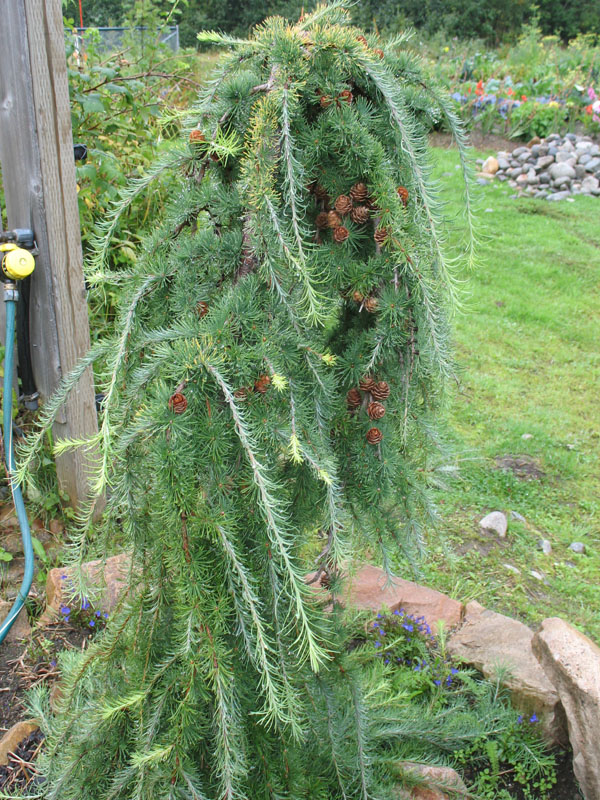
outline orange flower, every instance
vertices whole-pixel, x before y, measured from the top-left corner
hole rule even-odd
[[[507,92],[508,96],[513,96],[515,93],[513,89],[512,88],[508,88]]]
[[[587,114],[591,115],[593,112],[593,107],[591,103],[590,105],[586,106],[585,110]]]
[[[526,100],[527,102],[527,97],[526,95],[522,95],[521,97],[521,101],[525,102]]]
[[[471,87],[468,87],[467,89],[467,93],[470,94],[472,91]]]
[[[483,81],[480,79],[477,84],[476,87],[475,93],[479,96],[480,96],[484,94]]]

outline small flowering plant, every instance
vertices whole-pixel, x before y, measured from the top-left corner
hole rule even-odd
[[[410,614],[402,608],[389,613],[380,612],[369,625],[367,636],[374,657],[382,660],[384,665],[391,670],[401,669],[404,673],[411,671],[411,684],[418,686],[418,693],[439,689],[441,691],[450,688],[460,677],[461,670],[454,666],[446,656],[443,645],[443,637],[435,637],[425,617]]]
[[[106,625],[109,615],[105,610],[94,608],[88,598],[84,596],[78,596],[72,592],[72,599],[62,604],[59,610],[63,621],[76,626],[89,628],[92,632],[103,629]],[[65,573],[61,577],[61,581],[69,582],[69,578]]]

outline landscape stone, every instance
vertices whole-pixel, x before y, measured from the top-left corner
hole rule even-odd
[[[528,148],[523,146],[516,148],[512,151],[512,155],[513,159],[517,158],[521,155],[526,153],[527,152],[528,154]]]
[[[575,172],[574,168],[570,165],[565,163],[556,163],[551,165],[549,169],[550,176],[555,180],[563,177],[574,178],[575,176]]]
[[[591,191],[600,187],[600,181],[596,177],[592,176],[587,176],[582,182],[582,189],[585,190]]]
[[[568,199],[570,193],[567,189],[566,191],[557,192],[549,195],[546,199],[548,201],[559,201],[564,199]]]
[[[384,606],[393,611],[403,609],[406,613],[424,617],[434,632],[438,627],[438,623],[442,621],[446,630],[456,627],[461,622],[464,612],[464,607],[462,603],[428,587],[400,578],[394,577],[390,583],[384,570],[367,563],[348,579],[342,598],[342,602],[357,608],[377,612]]]
[[[482,166],[482,171],[487,173],[494,174],[498,171],[499,167],[499,162],[495,157],[491,156],[485,160]]]
[[[131,562],[129,553],[123,553],[108,558],[104,561],[100,559],[84,563],[81,568],[83,574],[89,583],[92,606],[106,612],[111,612],[116,606],[126,588]],[[52,568],[48,574],[46,584],[46,609],[41,619],[41,623],[46,623],[56,618],[61,606],[70,600],[70,588],[73,584],[74,572],[72,568]]]
[[[557,153],[556,158],[556,162],[559,163],[570,162],[572,159],[572,154],[568,151],[562,150]]]
[[[586,169],[590,172],[596,172],[594,171],[600,168],[600,158],[596,157],[586,163]]]
[[[548,197],[549,191],[545,189],[535,192],[534,197],[537,199],[544,199]]]
[[[587,637],[561,618],[548,618],[542,624],[541,629],[533,638],[533,650],[544,670],[554,684],[566,713],[570,743],[573,751],[573,770],[586,800],[600,800],[600,691],[600,648]]]
[[[554,157],[548,155],[540,157],[537,161],[537,166],[541,169],[547,167],[554,162]]]
[[[584,165],[578,164],[575,167],[576,176],[578,179],[582,179],[586,176],[587,172],[587,171]]]
[[[469,793],[464,783],[456,771],[450,767],[436,766],[411,762],[400,762],[398,765],[404,774],[425,782],[421,785],[416,786],[409,790],[403,788],[398,795],[399,800],[447,800],[453,798],[468,797]]]
[[[592,160],[592,156],[588,153],[582,153],[578,158],[578,163],[582,165],[584,165],[590,161]]]
[[[28,638],[31,634],[31,627],[29,623],[25,607],[23,607],[17,616],[5,639],[6,642],[15,643],[23,639]],[[0,620],[4,620],[12,607],[13,602],[0,601]]]
[[[509,161],[504,157],[499,154],[497,160],[498,164],[500,170],[505,170],[509,169],[510,165]]]
[[[546,539],[541,539],[538,543],[539,548],[545,555],[549,555],[552,551],[552,546],[550,541]]]
[[[513,565],[506,563],[502,565],[508,570],[516,574],[520,575],[522,573],[521,572],[518,568]]]
[[[508,525],[506,516],[503,512],[497,511],[493,511],[480,520],[479,524],[481,529],[488,532],[495,533],[501,538],[505,538]]]
[[[562,187],[566,187],[570,186],[571,182],[571,178],[570,178],[566,176],[565,176],[557,178],[554,182],[554,186],[558,188]]]
[[[586,553],[585,552],[585,544],[581,542],[574,542],[569,545],[569,549],[574,552],[580,554]]]
[[[518,512],[511,510],[510,513],[512,519],[518,521],[522,523],[526,523],[526,521],[525,517]]]
[[[20,743],[32,733],[39,728],[39,723],[35,720],[28,720],[15,723],[0,739],[0,766],[6,766],[9,762],[8,754],[14,752]]]
[[[463,625],[450,635],[447,647],[449,654],[473,666],[489,678],[497,675],[504,667],[507,671],[502,682],[510,692],[515,707],[527,714],[536,713],[540,720],[544,734],[550,741],[565,742],[566,733],[564,716],[557,691],[537,660],[532,650],[533,632],[521,622],[484,608],[476,600],[467,604]]]

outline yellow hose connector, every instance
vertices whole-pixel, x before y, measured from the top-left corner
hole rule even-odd
[[[33,272],[35,268],[35,261],[34,257],[29,251],[19,247],[13,243],[0,244],[0,253],[2,253],[2,270],[6,276],[14,280],[20,280],[25,278]]]

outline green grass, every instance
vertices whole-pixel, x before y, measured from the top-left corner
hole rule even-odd
[[[461,476],[446,489],[437,491],[442,536],[431,530],[421,580],[465,601],[471,599],[534,624],[549,616],[560,615],[600,641],[600,539],[598,522],[600,505],[600,409],[599,386],[600,254],[599,199],[578,197],[572,204],[509,198],[513,190],[501,183],[481,189],[480,225],[486,238],[480,249],[480,267],[474,274],[464,274],[465,308],[455,321],[456,351],[461,373],[446,414]],[[442,179],[449,214],[460,214],[461,182],[455,151],[436,149],[436,174]],[[517,511],[525,517],[526,523],[510,520],[505,542],[479,532],[478,520],[490,510]],[[527,480],[499,468],[496,459],[508,456],[525,456],[543,476]],[[585,542],[587,554],[578,556],[567,548],[572,541]],[[536,546],[541,537],[552,542],[552,554],[544,555]],[[531,575],[532,569],[544,577],[542,581]],[[511,572],[505,565],[515,566],[521,573]]]

